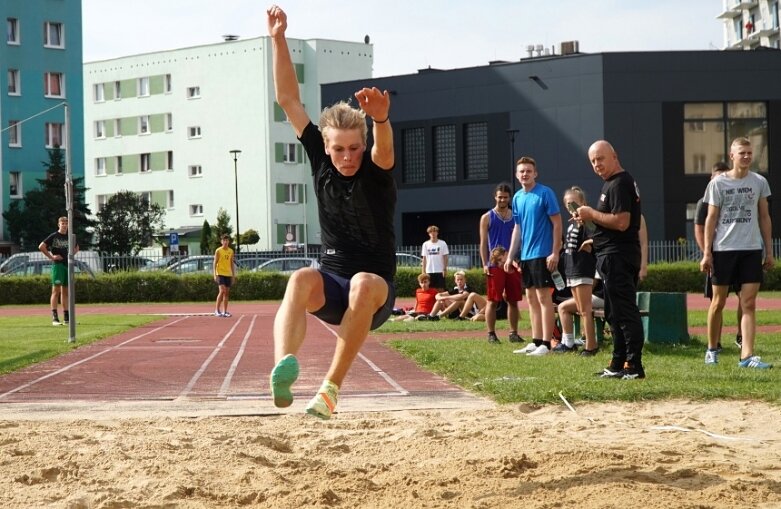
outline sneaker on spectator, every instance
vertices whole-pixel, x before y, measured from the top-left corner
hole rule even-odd
[[[581,347],[585,346],[585,341],[583,337],[579,337],[581,338],[576,338],[574,341],[575,346]]]
[[[510,332],[509,337],[509,342],[512,343],[521,343],[524,341],[522,337],[516,332]]]
[[[735,342],[736,346],[740,349],[742,349],[742,336],[739,334],[737,334],[735,338]]]
[[[773,365],[769,363],[762,362],[760,356],[751,356],[747,358],[739,361],[738,366],[744,368],[769,369],[773,367]]]
[[[53,318],[52,321],[52,325],[55,326],[61,326],[62,324],[59,320],[58,318]]]
[[[623,375],[622,370],[623,372],[623,367],[618,367],[611,361],[610,365],[604,369],[600,372],[594,374],[603,378],[621,378]]]
[[[536,345],[532,342],[531,341],[528,345],[523,348],[514,350],[513,353],[518,354],[527,354],[537,349],[537,345]]]
[[[550,349],[545,345],[544,344],[537,347],[532,351],[526,354],[528,356],[542,356],[546,355],[550,353]]]
[[[644,369],[642,365],[638,366],[631,365],[628,363],[626,363],[624,369],[619,373],[621,374],[620,379],[624,380],[643,379],[645,378],[645,374]]]
[[[232,317],[232,314],[226,311],[224,312],[223,312],[221,316],[224,317]]]
[[[584,349],[580,352],[580,356],[587,357],[594,356],[599,352],[599,348],[596,348],[592,350]]]
[[[722,346],[720,340],[717,344],[716,351],[720,353],[721,353],[722,349]]]
[[[219,317],[223,316],[222,315],[222,313],[218,310],[217,309],[214,313],[214,316]]]
[[[488,335],[488,342],[491,344],[500,344],[501,342],[497,336],[495,332],[489,332]]]
[[[572,352],[573,353],[577,351],[577,346],[573,345],[574,346],[570,347],[567,346],[562,342],[557,345],[557,346],[553,348],[552,352],[555,353],[568,353]]]
[[[708,365],[714,365],[718,363],[718,350],[713,350],[707,349],[705,355],[705,364]]]

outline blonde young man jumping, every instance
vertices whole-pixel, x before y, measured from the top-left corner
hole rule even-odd
[[[351,365],[370,331],[385,322],[391,314],[395,297],[393,282],[396,267],[394,217],[397,194],[391,171],[395,165],[392,130],[389,120],[390,95],[375,88],[364,88],[354,93],[361,110],[342,102],[325,109],[320,116],[319,128],[312,123],[301,102],[298,83],[285,36],[287,17],[282,9],[275,5],[267,10],[268,29],[272,45],[274,83],[277,101],[285,112],[311,163],[314,188],[318,206],[323,252],[320,269],[304,268],[291,275],[283,300],[274,322],[275,362],[270,381],[274,405],[287,408],[293,401],[291,387],[299,374],[299,363],[295,356],[305,339],[307,311],[328,323],[339,326],[334,355],[322,386],[306,407],[306,412],[323,419],[330,418],[337,403],[339,389]],[[367,152],[367,115],[372,118],[374,146]]]

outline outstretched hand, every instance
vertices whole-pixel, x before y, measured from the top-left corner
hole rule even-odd
[[[373,119],[381,122],[387,119],[389,115],[390,101],[390,96],[387,90],[382,92],[376,87],[364,88],[358,91],[354,94],[362,110]]]
[[[267,9],[267,16],[268,32],[271,37],[273,37],[284,34],[287,28],[287,17],[284,11],[278,5],[273,5]]]

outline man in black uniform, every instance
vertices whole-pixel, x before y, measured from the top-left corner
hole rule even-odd
[[[315,194],[317,199],[323,251],[320,270],[305,267],[291,275],[283,300],[274,322],[275,365],[270,378],[272,396],[277,407],[288,407],[293,399],[291,388],[300,371],[295,355],[303,342],[306,331],[306,311],[328,323],[339,325],[336,349],[329,369],[319,391],[306,407],[306,412],[323,419],[330,419],[337,401],[339,388],[370,330],[377,328],[391,315],[395,294],[393,283],[396,268],[394,218],[396,188],[391,172],[395,165],[392,130],[389,120],[390,96],[376,88],[364,88],[354,93],[361,110],[342,102],[323,110],[318,127],[313,125],[301,102],[298,83],[285,36],[287,25],[286,14],[276,5],[267,10],[268,29],[272,45],[274,83],[277,101],[285,112],[311,163]],[[368,154],[366,115],[372,117],[374,145]]]
[[[639,190],[632,176],[622,168],[613,147],[607,141],[601,140],[592,144],[588,151],[589,159],[596,174],[604,180],[597,209],[586,206],[577,208],[577,219],[582,222],[592,221],[596,226],[593,239],[598,271],[603,280],[605,291],[605,316],[611,327],[614,343],[613,357],[609,366],[598,375],[608,378],[631,379],[646,378],[642,362],[642,350],[644,343],[644,333],[640,315],[636,302],[636,291],[641,263],[641,251],[638,233],[641,221],[641,210]]]

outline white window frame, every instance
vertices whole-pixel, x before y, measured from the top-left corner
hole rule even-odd
[[[168,190],[167,197],[167,208],[170,209],[174,209],[175,203],[175,197],[174,190]]]
[[[95,176],[106,176],[106,157],[96,157],[95,160]]]
[[[164,75],[164,93],[169,94],[172,92],[172,76],[170,73]]]
[[[203,216],[204,214],[203,209],[203,205],[201,204],[192,204],[189,206],[189,210],[190,216],[196,217],[197,216]]]
[[[284,204],[299,204],[298,198],[299,192],[298,193],[299,184],[284,184],[285,194],[285,199]]]
[[[44,47],[48,48],[63,49],[65,48],[65,30],[64,23],[60,22],[48,21],[44,23]],[[52,42],[52,30],[59,38],[59,43]]]
[[[117,80],[118,81],[114,81],[114,100],[116,101],[121,100],[121,81]]]
[[[105,120],[96,120],[95,123],[95,129],[94,133],[96,139],[106,139],[106,129]]]
[[[168,150],[166,154],[166,159],[167,171],[173,171],[174,167],[174,153],[172,150]]]
[[[139,173],[151,173],[151,153],[141,153],[139,156]]]
[[[9,171],[9,198],[23,198],[22,180],[22,176],[20,171]]]
[[[139,135],[146,135],[151,134],[150,121],[150,115],[142,115],[138,117],[138,129]]]
[[[197,99],[201,97],[200,91],[200,87],[198,86],[192,86],[187,88],[187,99]]]
[[[288,244],[288,243],[297,244],[298,240],[297,241],[298,234],[297,236],[298,229],[296,224],[284,224],[286,230],[285,237],[285,243]]]
[[[297,144],[293,143],[283,143],[283,163],[293,164],[297,163]]]
[[[21,75],[19,69],[8,69],[7,77],[8,81],[8,96],[21,96]]]
[[[54,148],[56,144],[61,148],[65,148],[62,146],[64,131],[64,123],[48,122],[45,125],[45,147],[48,149]],[[54,141],[58,141],[60,143],[55,144]]]
[[[202,167],[201,165],[189,165],[188,168],[188,176],[191,178],[200,178],[203,176],[203,172]]]
[[[152,199],[152,193],[149,191],[143,191],[139,193],[141,201],[146,201],[147,207],[151,209]]]
[[[20,45],[20,24],[18,18],[8,17],[6,27],[6,34],[7,44],[12,45]]]
[[[173,114],[171,113],[166,113],[165,116],[165,128],[166,132],[172,132],[173,130]]]
[[[123,173],[123,169],[122,156],[115,156],[115,175],[122,175]]]
[[[108,195],[102,194],[100,195],[96,195],[96,206],[97,212],[98,212],[102,211],[105,207],[107,203],[108,199]]]
[[[122,136],[121,124],[121,120],[121,118],[114,119],[114,137],[117,138],[121,138]]]
[[[142,77],[137,79],[137,93],[138,97],[146,97],[150,96],[150,81],[149,77]]]
[[[97,83],[93,85],[93,101],[97,103],[101,103],[105,101],[105,83]]]
[[[188,138],[191,139],[197,139],[202,137],[201,131],[201,127],[199,126],[191,126],[189,127],[188,128]]]
[[[21,125],[18,120],[10,120],[8,123],[9,143],[8,144],[9,147],[22,147],[22,134]]]
[[[65,74],[60,72],[46,72],[44,75],[44,96],[48,98],[66,98],[65,79]],[[58,81],[59,83],[60,94],[58,95],[53,94],[51,84],[53,79]]]

